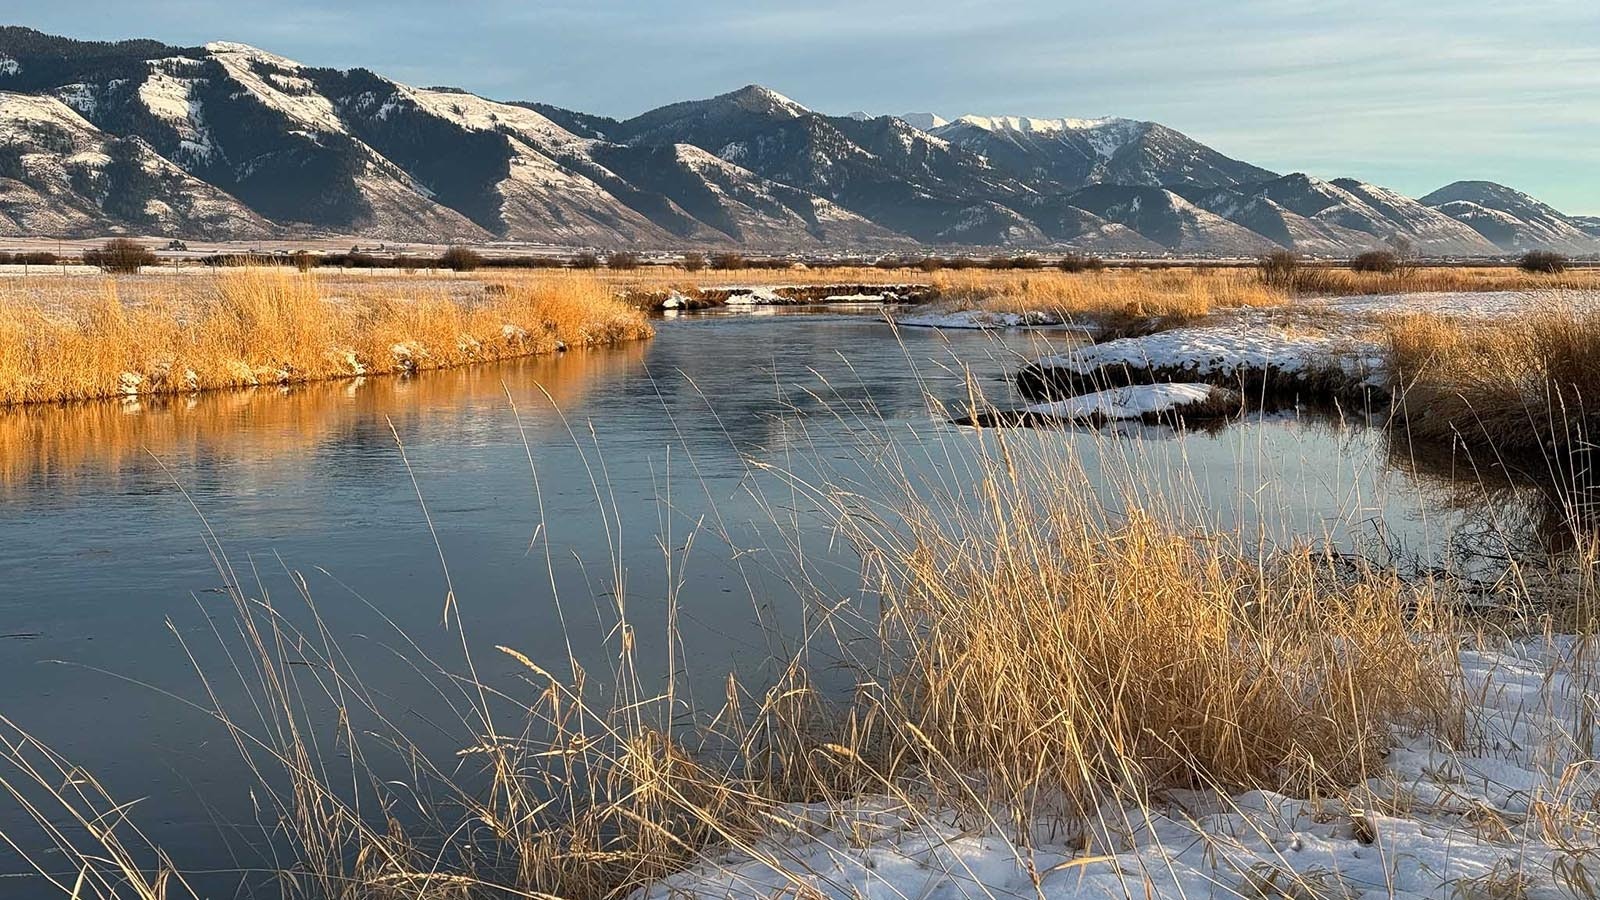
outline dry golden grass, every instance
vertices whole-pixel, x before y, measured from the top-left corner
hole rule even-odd
[[[1159,318],[1179,322],[1201,318],[1219,307],[1282,305],[1290,300],[1285,293],[1263,285],[1253,270],[1239,269],[1115,269],[1094,273],[1066,273],[1057,271],[999,272],[969,270],[936,273],[933,284],[941,291],[941,302],[958,307],[1013,312],[1044,311],[1068,317]]]
[[[1600,268],[1571,269],[1559,274],[1530,273],[1514,267],[1419,267],[1394,273],[1360,273],[1344,268],[1304,266],[1294,276],[1296,293],[1316,295],[1346,295],[1430,292],[1534,291],[1555,289],[1582,290],[1600,288]]]
[[[621,303],[597,280],[568,279],[552,283],[514,284],[464,297],[432,289],[401,290],[392,281],[379,290],[338,296],[314,277],[284,270],[251,268],[165,281],[168,291],[152,290],[150,280],[137,281],[138,300],[123,300],[123,282],[109,278],[40,285],[35,281],[12,283],[0,300],[0,405],[291,383],[442,368],[555,351],[558,347],[602,345],[648,337],[652,330],[641,314]]]
[[[895,736],[910,748],[919,742],[955,771],[975,772],[1027,821],[1027,803],[1042,791],[1059,790],[1079,812],[1093,811],[1109,789],[1141,796],[1169,787],[1319,789],[1355,783],[1380,762],[1395,725],[1448,729],[1457,702],[1449,682],[1454,650],[1435,638],[1451,629],[1430,584],[1407,584],[1387,572],[1341,569],[1319,552],[1278,553],[1238,536],[1206,529],[1166,498],[1160,481],[1132,460],[1120,509],[1108,513],[1096,500],[1095,480],[1069,452],[1036,443],[1012,445],[1001,435],[965,502],[950,505],[913,501],[899,507],[888,531],[864,533],[868,559],[881,561],[888,606],[885,644],[897,648],[882,721],[913,723],[915,736]]]
[[[1541,306],[1515,318],[1477,323],[1427,313],[1394,318],[1386,324],[1387,360],[1406,434],[1423,445],[1448,446],[1456,442],[1519,458],[1544,457],[1553,463],[1589,446],[1600,396],[1600,311],[1568,304]]]

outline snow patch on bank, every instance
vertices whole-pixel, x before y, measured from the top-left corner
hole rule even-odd
[[[1337,369],[1349,374],[1370,374],[1382,367],[1378,345],[1336,335],[1292,332],[1275,326],[1188,326],[1145,336],[1119,339],[1075,349],[1068,353],[1041,357],[1035,365],[1047,369],[1060,369],[1086,376],[1111,365],[1191,375],[1205,381],[1236,378],[1243,373],[1270,370],[1286,374],[1306,374],[1321,370]]]
[[[980,310],[959,310],[957,311],[935,312],[893,317],[889,321],[898,326],[949,329],[992,329],[1046,327],[1058,327],[1064,324],[1058,316],[1041,311],[1015,312],[999,312]]]
[[[1543,307],[1591,311],[1600,308],[1600,293],[1580,290],[1541,290],[1534,291],[1428,292],[1333,297],[1302,301],[1303,306],[1349,316],[1376,316],[1415,313],[1432,313],[1468,319],[1501,319],[1527,314]]]
[[[900,801],[875,796],[837,805],[800,805],[783,810],[792,827],[753,846],[754,853],[727,850],[638,894],[636,900],[792,896],[823,898],[914,898],[918,900],[1229,897],[1565,897],[1600,876],[1600,831],[1588,810],[1600,779],[1581,744],[1595,676],[1593,644],[1563,637],[1462,654],[1468,729],[1464,750],[1430,734],[1402,739],[1382,775],[1357,788],[1351,801],[1298,799],[1263,790],[1230,797],[1187,791],[1151,808],[1108,804],[1087,827],[1086,841],[1054,821],[1033,823],[1030,850],[993,825],[1006,819],[913,809]]]
[[[1024,411],[1033,415],[1072,421],[1098,418],[1114,420],[1134,419],[1163,414],[1181,414],[1185,409],[1213,402],[1219,389],[1207,384],[1183,383],[1166,383],[1123,387],[1089,393],[1054,402],[1030,405]]]

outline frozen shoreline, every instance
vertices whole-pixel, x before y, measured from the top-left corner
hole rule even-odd
[[[770,836],[748,851],[725,851],[642,892],[639,899],[791,895],[837,898],[965,898],[1188,897],[1573,897],[1575,882],[1600,875],[1600,837],[1587,805],[1600,785],[1583,742],[1595,647],[1566,636],[1462,653],[1468,739],[1461,748],[1439,735],[1399,735],[1381,773],[1343,798],[1303,799],[1260,790],[1231,796],[1183,790],[1146,808],[1108,803],[1080,835],[1056,822],[1036,822],[1028,849],[992,823],[1007,820],[944,810],[920,811],[901,800],[871,796],[837,806],[795,806],[783,812],[797,827],[782,836]]]

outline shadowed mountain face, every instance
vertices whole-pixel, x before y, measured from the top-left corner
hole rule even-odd
[[[1284,247],[1330,256],[1357,252],[1401,235],[1433,254],[1496,255],[1540,246],[1580,254],[1600,250],[1600,222],[1567,216],[1513,190],[1483,182],[1458,182],[1418,202],[1372,184],[1276,174],[1232,158],[1158,123],[1118,119],[823,115],[760,85],[663,107],[623,121],[534,102],[501,103],[449,88],[416,88],[369,71],[314,68],[247,45],[218,42],[188,49],[152,41],[86,42],[0,27],[0,234],[81,236],[117,232],[250,239],[271,235],[348,234],[396,240],[517,240],[572,246],[739,247],[767,250],[942,247],[1072,249],[1103,253],[1237,255]]]

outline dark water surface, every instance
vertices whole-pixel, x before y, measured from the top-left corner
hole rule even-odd
[[[668,595],[678,598],[685,684],[714,703],[729,670],[758,680],[801,615],[788,558],[801,549],[825,587],[850,597],[855,563],[798,495],[747,461],[871,482],[859,440],[862,429],[893,436],[934,481],[968,477],[958,460],[981,436],[941,423],[925,399],[962,403],[969,374],[992,399],[1010,396],[1004,374],[1066,336],[893,330],[865,315],[741,315],[670,319],[647,344],[418,377],[0,413],[0,712],[96,775],[119,800],[141,799],[133,818],[186,869],[223,869],[256,865],[252,779],[222,726],[183,700],[207,704],[191,653],[226,703],[243,702],[225,646],[239,648],[234,611],[205,538],[207,523],[248,593],[286,609],[303,607],[291,572],[300,572],[328,629],[396,706],[424,718],[438,711],[433,689],[393,652],[399,628],[449,664],[460,659],[459,639],[441,626],[447,582],[417,491],[426,501],[468,636],[488,677],[509,678],[518,667],[490,648],[504,643],[561,672],[570,640],[577,656],[604,672],[615,657],[606,633],[615,619],[614,559],[620,559],[643,672],[664,672]],[[1219,525],[1349,541],[1374,533],[1422,555],[1437,554],[1459,515],[1435,508],[1429,486],[1391,469],[1375,432],[1289,418],[1241,424],[1215,434],[1109,436],[1080,432],[1032,432],[1024,440],[1076,443],[1087,458],[1136,452],[1158,471],[1182,471],[1172,491],[1211,507]],[[0,803],[0,827],[26,843],[40,839],[13,806]],[[40,883],[0,878],[0,897],[53,896]],[[456,749],[443,733],[436,749]]]

